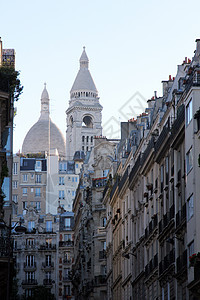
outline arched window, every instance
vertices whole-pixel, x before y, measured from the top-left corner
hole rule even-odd
[[[92,117],[90,116],[85,116],[83,119],[82,127],[83,126],[84,127],[93,128]]]

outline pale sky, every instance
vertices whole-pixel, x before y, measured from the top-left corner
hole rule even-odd
[[[130,99],[137,102],[137,91],[141,99],[149,99],[154,95],[154,91],[158,90],[158,96],[162,96],[162,88],[161,81],[168,79],[169,75],[176,76],[177,64],[181,64],[186,56],[192,58],[196,46],[195,42],[196,38],[200,38],[200,1],[171,0],[167,1],[153,0],[136,1],[132,0],[103,0],[99,1],[93,0],[76,0],[72,1],[64,0],[37,0],[33,1],[25,0],[2,2],[0,8],[0,33],[3,43],[3,48],[14,48],[16,52],[16,69],[21,71],[20,77],[24,91],[17,104],[17,115],[14,121],[15,125],[14,132],[14,153],[21,149],[24,137],[32,125],[38,120],[40,113],[40,99],[44,84],[46,81],[51,103],[50,107],[52,119],[65,135],[66,127],[66,116],[65,112],[68,106],[69,93],[79,68],[79,60],[84,45],[90,61],[89,68],[99,93],[101,103],[103,107],[103,125],[107,126],[112,123],[118,131],[118,121],[125,121],[132,116],[125,111]],[[135,107],[133,114],[141,112]],[[119,132],[112,137],[119,136]]]

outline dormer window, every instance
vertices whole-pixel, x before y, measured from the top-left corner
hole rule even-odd
[[[36,161],[35,166],[35,171],[41,171],[41,165],[42,167],[41,161]]]

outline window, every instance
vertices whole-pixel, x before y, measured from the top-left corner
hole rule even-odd
[[[37,197],[41,196],[41,188],[36,188],[35,191],[35,196]]]
[[[13,175],[17,175],[18,173],[18,163],[14,162],[13,165]]]
[[[18,203],[18,195],[14,195],[12,196],[13,200],[14,203]]]
[[[65,199],[64,190],[60,190],[59,193],[59,199]]]
[[[29,282],[33,282],[35,278],[35,272],[26,272],[26,276],[25,274],[26,278],[26,280]]]
[[[51,271],[47,271],[49,272],[46,272],[46,276],[45,276],[47,280],[50,280],[51,278]]]
[[[109,173],[109,169],[105,169],[107,170],[103,170],[103,177],[107,177],[108,173]]]
[[[64,162],[60,162],[59,165],[59,171],[62,171],[60,172],[65,171],[67,170],[67,164]]]
[[[69,279],[69,274],[70,270],[71,269],[68,268],[64,269],[64,277],[65,279]]]
[[[39,212],[41,209],[41,202],[37,201],[36,204],[36,208]]]
[[[75,191],[72,191],[72,197],[76,196],[75,195]]]
[[[28,175],[27,174],[23,174],[23,182],[27,182],[28,180]]]
[[[65,218],[65,228],[69,228],[70,226],[70,225],[71,221],[70,223],[71,219],[69,218]]]
[[[46,255],[45,262],[46,260],[46,266],[51,266],[51,255]]]
[[[27,239],[26,240],[26,246],[34,246],[35,244],[35,240],[31,238]]]
[[[71,292],[70,285],[66,285],[65,287],[64,285],[64,296],[71,296]]]
[[[78,164],[76,163],[75,167],[76,165],[76,168],[78,168]]]
[[[51,248],[52,244],[52,239],[46,239],[46,246],[47,248]]]
[[[193,114],[192,111],[192,98],[189,103],[186,107],[186,125],[188,126],[191,121],[193,116],[191,115]]]
[[[102,242],[103,250],[106,250],[106,241],[104,241]]]
[[[192,241],[188,246],[189,257],[193,255],[194,253],[194,241]]]
[[[193,166],[193,159],[192,148],[189,148],[191,149],[187,152],[186,157],[186,169],[187,175],[192,168]]]
[[[36,161],[35,167],[35,171],[41,171],[42,163],[41,161]]]
[[[23,201],[25,202],[22,202],[23,208],[24,211],[27,207],[27,201]]]
[[[33,229],[34,227],[35,229],[35,222],[33,221],[29,221],[28,224],[28,230],[30,233]]]
[[[86,136],[82,136],[82,141],[84,144],[85,137]]]
[[[105,216],[102,220],[102,226],[105,227],[106,225],[106,218]]]
[[[64,241],[71,241],[72,239],[72,238],[71,234],[65,234],[64,237]]]
[[[75,177],[75,182],[77,182],[77,177]]]
[[[46,231],[48,232],[52,232],[52,221],[46,221]]]
[[[23,195],[26,196],[27,196],[27,188],[23,188]]]
[[[93,136],[91,136],[91,145],[93,142]]]
[[[87,144],[89,141],[89,136],[87,136]]]
[[[30,266],[28,267],[33,266],[35,265],[35,259],[34,255],[27,255],[26,258],[26,266]]]
[[[13,189],[17,189],[18,183],[17,181],[13,181]]]
[[[82,151],[84,151],[84,146],[82,146]]]
[[[161,189],[161,194],[163,192],[163,188],[164,178],[164,168],[162,164],[160,170],[160,175]]]
[[[37,174],[36,177],[36,183],[41,183],[41,174]]]
[[[190,220],[194,213],[194,208],[193,197],[193,193],[189,198],[187,202],[188,210],[188,220]]]
[[[59,185],[64,185],[64,177],[59,177]]]
[[[72,177],[72,182],[74,182],[74,177]]]
[[[33,289],[25,289],[25,298],[27,298],[32,297],[30,298],[34,297],[34,293]]]
[[[68,181],[72,180],[71,179],[71,177],[68,177]]]

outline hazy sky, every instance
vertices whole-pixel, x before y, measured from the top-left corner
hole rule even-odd
[[[14,121],[15,125],[14,132],[14,152],[18,151],[28,130],[38,120],[40,112],[40,99],[45,81],[51,101],[51,118],[62,131],[65,136],[66,128],[66,117],[65,112],[68,106],[69,93],[79,68],[79,59],[84,45],[90,61],[89,67],[99,93],[101,103],[103,107],[103,125],[109,128],[109,124],[118,129],[118,121],[126,120],[132,116],[127,113],[129,98],[133,109],[129,109],[134,117],[143,105],[141,101],[152,97],[155,90],[162,96],[162,88],[161,81],[168,79],[169,74],[175,76],[178,64],[181,64],[185,56],[192,58],[196,46],[195,39],[200,37],[200,1],[171,0],[167,1],[149,0],[138,1],[132,0],[103,0],[99,1],[93,0],[75,1],[61,0],[54,1],[38,0],[32,1],[26,0],[10,1],[1,3],[0,26],[0,33],[3,43],[3,48],[14,48],[16,52],[16,69],[21,71],[20,79],[24,87],[24,92],[17,104],[17,115]],[[110,135],[109,130],[105,128],[105,134]],[[113,138],[120,135],[116,132]]]

